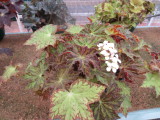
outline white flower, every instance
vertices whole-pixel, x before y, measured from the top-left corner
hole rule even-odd
[[[104,45],[103,48],[105,50],[109,50],[109,47],[106,45]]]
[[[104,45],[108,44],[108,41],[104,41],[103,43]]]
[[[121,60],[119,59],[117,54],[112,58],[113,60],[114,61],[115,61],[119,63],[121,63]]]
[[[115,57],[118,58],[118,54],[116,54]]]
[[[111,67],[107,67],[106,69],[109,73],[111,71]]]
[[[112,63],[108,61],[104,62],[108,65],[106,66],[112,66]]]
[[[118,69],[119,67],[120,66],[116,63],[115,62],[112,66],[113,68]]]
[[[115,74],[117,70],[116,68],[108,67],[105,69],[109,72],[112,70]]]
[[[105,56],[109,56],[110,54],[105,50],[104,50],[99,53]]]
[[[122,63],[120,59],[118,59],[118,63]]]
[[[107,68],[106,69],[108,72],[111,71],[115,73],[116,73],[116,72],[119,68],[119,63],[121,63],[121,61],[118,56],[117,52],[118,52],[115,48],[115,47],[114,43],[110,43],[107,41],[102,42],[104,43],[100,43],[97,45],[99,50],[101,50],[100,54],[102,54],[105,58],[105,63],[107,64]]]
[[[101,47],[105,46],[102,44],[104,43],[100,43],[96,46]]]
[[[115,55],[115,53],[111,53],[110,58],[110,59],[114,57]]]
[[[105,60],[109,60],[111,58],[109,56],[105,56]]]
[[[112,48],[109,48],[109,50],[110,52],[115,54],[116,52],[117,54],[117,50]]]
[[[112,70],[115,74],[117,70],[116,68],[112,68]]]
[[[108,43],[107,45],[111,48],[115,49],[114,48],[114,43]]]
[[[102,50],[103,49],[99,47],[98,50]]]
[[[115,57],[111,58],[111,60],[115,63],[119,62],[117,61],[119,60]]]
[[[108,71],[111,71],[112,70],[115,74],[116,72],[119,67],[119,65],[115,63],[108,63],[107,66],[109,66],[105,69]]]

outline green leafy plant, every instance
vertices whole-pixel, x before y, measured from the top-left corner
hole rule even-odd
[[[22,18],[22,20],[26,28],[30,29],[31,27],[35,32],[35,30],[40,28],[48,24],[61,25],[63,25],[67,23],[73,24],[75,23],[75,19],[72,17],[71,16],[66,5],[63,1],[64,0],[31,0],[31,2],[29,3],[25,3],[23,7],[21,7],[22,11],[23,20]]]
[[[12,18],[17,16],[17,12],[21,11],[20,10],[20,5],[24,2],[21,0],[3,0],[1,1],[0,2],[0,28],[4,26],[5,25],[6,25],[10,26],[11,24],[11,18]]]
[[[127,111],[131,106],[131,98],[130,89],[127,85],[128,83],[130,84],[134,82],[139,75],[143,76],[147,74],[150,75],[152,70],[149,71],[150,62],[154,59],[152,58],[153,54],[149,45],[139,38],[130,32],[120,25],[109,25],[96,23],[92,23],[82,27],[82,26],[69,27],[64,33],[60,34],[56,34],[57,26],[48,25],[36,31],[31,37],[28,41],[26,41],[25,45],[35,45],[38,51],[42,53],[41,57],[36,61],[30,64],[26,71],[25,78],[31,81],[28,86],[36,91],[40,90],[43,92],[49,89],[53,92],[51,96],[51,111],[50,115],[52,119],[71,119],[75,120],[76,118],[83,119],[89,118],[99,120],[104,118],[113,119],[118,117],[114,109],[122,108],[124,114],[127,115]],[[96,99],[97,101],[92,100],[90,97],[95,97],[90,93],[92,90],[93,94],[97,91],[99,87],[103,88],[102,94],[97,94],[99,99]],[[113,99],[110,95],[114,89],[121,89],[117,93],[119,97]],[[143,54],[149,54],[150,58],[146,60],[143,56]],[[108,92],[103,89],[109,88],[113,86],[112,90]],[[153,68],[159,71],[156,62]],[[149,81],[150,77],[146,77],[146,82]],[[154,86],[158,91],[159,86]],[[148,87],[154,87],[149,83],[150,86],[143,86]],[[111,55],[106,56],[109,52],[109,50]],[[108,45],[113,46],[107,48],[107,44]],[[113,56],[113,64],[112,61],[112,54]],[[93,86],[94,90],[91,89]],[[95,83],[97,87],[94,86]],[[83,94],[85,95],[83,99]],[[89,110],[91,112],[86,112]],[[91,117],[92,113],[94,115]],[[116,47],[116,49],[112,48]],[[115,59],[117,62],[116,64]]]
[[[1,0],[0,3],[0,40],[2,40],[5,34],[4,25],[12,26],[11,25],[11,18],[16,17],[17,17],[17,12],[20,12],[20,5],[24,2],[21,0]]]
[[[89,18],[94,22],[97,21],[99,21],[103,23],[120,24],[127,26],[125,27],[129,29],[130,29],[143,21],[147,15],[152,13],[154,9],[154,4],[148,1],[142,0],[106,0],[105,2],[101,3],[95,7],[95,11],[96,11],[94,15]]]
[[[25,45],[36,45],[37,51],[41,53],[41,55],[37,60],[30,63],[26,70],[24,77],[29,81],[28,86],[36,91],[44,93],[48,90],[50,91],[51,106],[50,111],[50,119],[71,120],[107,120],[105,119],[113,120],[118,118],[117,111],[121,109],[125,116],[129,108],[131,107],[131,96],[129,84],[134,83],[138,78],[146,75],[146,79],[144,82],[143,87],[154,87],[159,95],[159,83],[158,81],[160,69],[159,58],[159,53],[152,52],[151,46],[146,43],[123,26],[118,24],[108,24],[101,22],[96,22],[82,26],[68,26],[67,30],[60,34],[57,34],[58,28],[57,26],[47,25],[38,30],[32,35],[30,39],[26,41]],[[130,5],[137,6],[141,8],[144,2],[140,3],[132,0]],[[107,4],[105,9],[109,9],[114,6]],[[148,58],[143,57],[147,54]],[[157,85],[153,82],[156,81]],[[115,4],[121,4],[120,2]]]

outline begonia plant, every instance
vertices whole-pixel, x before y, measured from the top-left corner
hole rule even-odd
[[[95,8],[95,14],[89,18],[94,22],[97,21],[103,22],[101,23],[105,23],[118,24],[125,25],[126,28],[131,29],[132,27],[136,27],[136,25],[144,21],[145,18],[154,11],[155,6],[152,2],[143,0],[106,0],[102,3],[98,4]]]
[[[11,26],[11,20],[12,22],[11,18],[17,17],[17,14],[20,10],[20,5],[24,2],[21,0],[0,0],[0,40],[1,40],[3,39],[5,35],[5,31],[4,27],[5,25],[10,26]]]
[[[22,8],[22,14],[23,18],[22,20],[24,24],[25,27],[29,29],[32,28],[35,32],[35,30],[40,28],[48,24],[61,25],[68,23],[73,24],[75,23],[75,19],[71,16],[67,7],[67,6],[63,0],[32,0],[28,3],[25,3],[23,7]]]
[[[10,26],[11,24],[11,18],[12,18],[17,16],[17,12],[21,11],[20,10],[20,5],[24,2],[21,0],[3,0],[1,1],[0,2],[0,28],[4,26],[5,25],[6,25]]]
[[[51,119],[70,120],[113,120],[118,118],[117,111],[120,107],[125,115],[127,115],[127,111],[131,106],[131,100],[130,87],[127,85],[133,83],[142,76],[147,76],[142,86],[145,87],[155,87],[157,95],[159,95],[160,83],[159,53],[155,53],[147,43],[143,40],[127,30],[121,25],[115,25],[99,23],[92,23],[84,26],[68,26],[68,29],[61,34],[56,34],[59,26],[47,25],[33,33],[30,39],[26,41],[25,45],[35,45],[37,52],[41,53],[40,57],[29,64],[26,70],[24,77],[29,81],[28,88],[32,89],[39,92],[46,93],[46,90],[50,97],[51,101],[50,116]],[[147,58],[144,56],[146,55],[150,56]]]

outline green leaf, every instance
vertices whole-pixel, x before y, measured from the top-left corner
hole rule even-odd
[[[25,45],[34,45],[36,46],[36,50],[40,50],[45,48],[46,47],[50,45],[53,46],[55,45],[57,40],[57,36],[55,34],[57,30],[57,26],[49,25],[47,25],[45,26],[33,33],[30,39],[25,42]]]
[[[144,45],[145,46],[151,47],[145,42],[143,41],[145,40],[141,40],[137,47],[133,49],[135,50],[135,51],[143,49]]]
[[[143,10],[144,10],[144,6],[133,6],[135,7],[131,6],[130,7],[131,12],[138,14],[139,13]]]
[[[156,72],[154,73],[148,73],[146,74],[146,78],[142,85],[142,87],[144,87],[155,88],[157,96],[157,98],[160,94],[160,73]]]
[[[130,0],[130,4],[134,6],[142,6],[145,1],[143,0]]]
[[[18,71],[16,66],[13,66],[11,65],[6,67],[4,72],[2,76],[2,79],[5,81],[9,80],[12,76],[16,75],[19,71]]]
[[[126,84],[122,82],[116,81],[117,86],[121,89],[121,92],[120,93],[123,98],[123,103],[122,101],[121,108],[123,109],[123,113],[126,117],[127,113],[128,108],[132,107],[131,106],[131,102],[130,98],[131,94],[130,93],[130,89]]]
[[[133,13],[139,13],[143,10],[145,9],[143,5],[145,1],[143,0],[130,0],[130,6],[131,4],[130,9]]]
[[[116,110],[120,107],[121,103],[121,98],[118,96],[114,94],[114,90],[113,88],[111,89],[107,89],[107,92],[102,94],[101,97],[100,101],[94,103],[90,105],[93,111],[95,120],[114,120],[119,118],[118,114],[114,111],[118,111]]]
[[[101,65],[101,70],[97,69],[93,69],[91,72],[92,74],[90,75],[94,76],[93,78],[95,79],[89,79],[92,77],[89,76],[87,79],[90,81],[98,83],[101,82],[99,83],[103,84],[107,86],[112,83],[114,82],[115,78],[116,77],[111,74],[112,73],[106,72],[106,65]],[[92,81],[93,80],[95,81]]]
[[[97,23],[97,22],[94,23],[85,25],[85,28],[80,32],[83,34],[87,34],[95,36],[100,36],[98,37],[106,36],[106,33],[103,31],[106,29],[106,25]]]
[[[120,94],[124,96],[130,96],[130,89],[126,84],[122,82],[116,81],[116,83],[121,90]]]
[[[71,34],[75,34],[80,33],[83,28],[82,26],[76,25],[73,25],[69,26],[69,27],[66,31],[70,33]]]
[[[126,96],[125,98],[124,96],[124,99],[121,105],[121,107],[123,110],[123,114],[126,115],[127,115],[127,111],[129,107],[130,109],[132,107],[130,97]]]
[[[50,110],[51,114],[50,113],[51,119],[68,120],[75,120],[79,119],[84,120],[94,120],[93,114],[89,106],[89,104],[93,103],[100,99],[100,96],[103,91],[104,91],[105,87],[97,84],[93,84],[83,80],[77,80],[76,82],[72,84],[69,90],[70,91],[64,90],[58,90],[53,93],[51,99],[52,106]]]
[[[90,35],[86,35],[86,36],[79,37],[79,34],[78,37],[73,39],[73,43],[80,46],[84,47],[87,46],[88,48],[92,48],[96,46],[97,46],[98,42],[100,41],[99,37],[94,36]]]
[[[28,84],[28,88],[38,90],[42,88],[45,82],[45,78],[44,75],[48,67],[45,62],[44,59],[42,59],[42,60],[38,62],[36,66],[33,66],[31,62],[30,65],[27,67],[26,72],[24,76],[24,78],[29,80],[32,81]],[[43,55],[41,56],[43,57]]]
[[[36,60],[36,64],[37,64],[43,61],[43,63],[47,55],[47,52],[43,51],[40,56],[40,58]]]

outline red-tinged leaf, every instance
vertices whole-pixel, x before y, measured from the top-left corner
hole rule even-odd
[[[121,97],[119,97],[121,96],[114,93],[116,93],[114,87],[110,86],[112,87],[108,89],[109,88],[105,88],[108,90],[102,94],[100,99],[101,100],[90,105],[92,110],[93,110],[95,120],[115,120],[119,118],[118,114],[115,111],[120,108],[122,101]]]
[[[136,41],[139,42],[140,42],[139,37],[133,34],[132,33],[133,39],[134,37]]]
[[[129,75],[126,71],[124,74],[125,81],[128,82],[132,83],[133,81],[131,79],[131,75]]]
[[[95,68],[99,69],[100,67],[100,61],[97,56],[97,52],[96,49],[84,47],[79,46],[75,45],[76,46],[72,46],[72,48],[68,51],[71,53],[66,56],[68,60],[67,62],[72,66],[76,66],[78,71],[83,73],[84,75],[88,75],[92,73],[90,73],[91,69]]]
[[[122,28],[122,26],[120,25],[112,25],[114,26],[110,26],[108,29],[107,28],[105,32],[109,35],[112,36],[120,37],[122,39],[126,40],[127,39],[126,36],[119,31],[118,28]]]
[[[88,16],[87,18],[90,22],[91,24],[92,22],[92,18],[91,20]]]
[[[153,58],[158,60],[160,55],[160,53],[152,52],[151,51],[151,55]]]
[[[111,37],[117,42],[115,43],[119,43],[123,40],[125,40],[120,37],[115,35],[111,35]]]
[[[158,60],[154,59],[156,60],[152,60],[150,64],[149,62],[149,66],[150,70],[151,70],[155,72],[159,72],[160,74],[160,60]]]
[[[49,88],[53,88],[55,90],[60,89],[64,88],[63,89],[71,83],[72,83],[76,80],[78,79],[78,74],[76,72],[72,71],[68,68],[64,66],[64,68],[59,68],[59,69],[55,71],[51,71],[47,73],[49,74],[46,74],[48,78],[47,79],[46,87]]]

